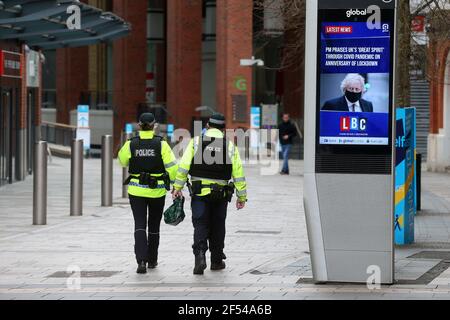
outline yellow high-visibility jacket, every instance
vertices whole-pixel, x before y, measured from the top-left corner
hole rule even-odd
[[[138,177],[135,179],[131,179],[130,184],[128,187],[128,193],[133,196],[149,198],[157,198],[164,197],[167,193],[163,181],[158,181],[158,189],[151,189],[146,186],[139,185],[139,175],[132,175]],[[169,145],[166,141],[161,141],[161,151],[162,159],[166,170],[170,177],[171,183],[174,182],[177,172],[178,167],[176,159]],[[119,162],[123,167],[127,167],[131,158],[130,141],[127,141],[123,146],[119,152],[118,157]],[[154,131],[140,131],[139,135],[142,140],[154,138]],[[152,174],[152,176],[158,177],[162,176],[162,174]]]
[[[247,201],[247,186],[242,163],[237,146],[233,142],[229,142],[228,150],[232,164],[232,176],[236,190],[236,194],[239,200],[244,202]],[[182,190],[187,181],[191,165],[199,144],[199,137],[196,137],[190,141],[179,165],[174,185],[175,190]],[[196,181],[200,180],[205,185],[213,184],[226,185],[227,181],[210,180],[199,177],[191,177],[191,181]],[[219,129],[208,129],[205,134],[207,137],[220,138],[224,138],[224,134]],[[198,196],[205,196],[211,193],[210,188],[203,188],[201,194]]]

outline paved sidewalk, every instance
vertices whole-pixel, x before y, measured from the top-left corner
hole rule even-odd
[[[450,175],[424,174],[424,212],[417,217],[417,245],[397,250],[396,264],[398,284],[370,292],[365,286],[336,284],[316,285],[310,282],[311,272],[302,196],[303,188],[302,161],[292,161],[292,176],[260,176],[258,167],[246,167],[250,199],[247,209],[239,212],[231,205],[227,221],[226,260],[227,270],[212,273],[208,268],[203,276],[193,276],[192,271],[194,261],[191,247],[193,230],[190,220],[190,207],[186,206],[187,219],[177,227],[162,225],[159,267],[143,275],[137,275],[133,251],[133,219],[127,200],[121,198],[121,169],[116,165],[114,180],[114,208],[100,208],[100,160],[85,160],[84,217],[69,217],[70,161],[54,158],[49,167],[48,226],[32,226],[32,178],[0,189],[0,299],[164,299],[198,300],[215,299],[233,300],[278,299],[302,300],[307,299],[450,299],[450,272],[445,262],[450,251]],[[66,278],[67,269],[81,271],[81,287],[76,290],[77,278]],[[172,201],[167,197],[167,206]]]

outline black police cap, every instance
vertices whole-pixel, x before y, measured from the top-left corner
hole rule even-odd
[[[155,123],[155,118],[153,114],[151,113],[143,113],[140,117],[140,123],[143,124],[149,124],[151,125]]]
[[[223,126],[224,127],[226,123],[226,120],[223,114],[218,113],[214,113],[209,120],[209,123],[215,125],[219,126]]]

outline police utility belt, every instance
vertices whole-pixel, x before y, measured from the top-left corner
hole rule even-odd
[[[211,184],[203,184],[202,181],[193,181],[192,184],[188,182],[187,185],[191,197],[195,195],[199,195],[202,193],[202,189],[206,188],[211,190],[210,197],[209,199],[212,201],[218,201],[226,199],[230,203],[234,194],[235,186],[233,182],[231,182],[227,185]]]
[[[127,178],[123,184],[124,185],[129,185],[132,179],[139,179],[139,185],[146,186],[151,189],[158,189],[159,181],[165,182],[164,183],[165,189],[170,192],[170,178],[168,174],[166,173],[159,177],[152,176],[150,173],[140,173],[139,176],[135,176],[131,175]]]

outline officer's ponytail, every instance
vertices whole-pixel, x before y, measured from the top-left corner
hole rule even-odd
[[[140,126],[141,126],[141,130],[144,131],[153,131],[154,129],[154,124],[145,123],[141,123]]]

